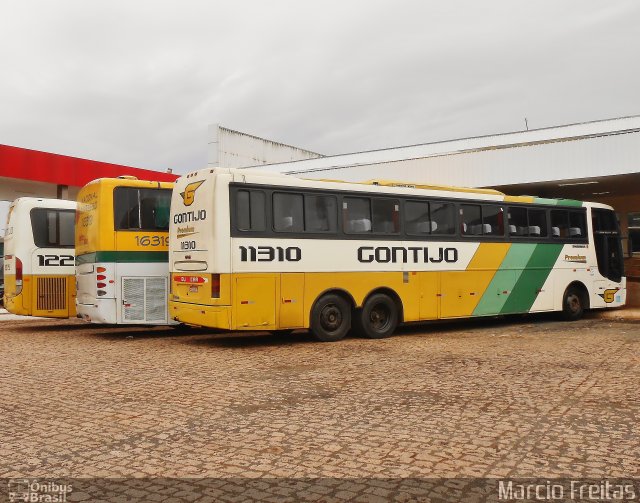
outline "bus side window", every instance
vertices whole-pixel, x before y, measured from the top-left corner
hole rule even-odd
[[[335,233],[337,229],[337,201],[334,196],[316,195],[305,194],[304,198],[305,206],[305,230],[308,232],[328,232]]]
[[[435,235],[452,235],[456,233],[456,218],[454,205],[449,203],[431,202],[430,205],[431,229],[431,233]]]
[[[587,236],[586,229],[586,215],[584,211],[569,211],[569,238],[584,238]]]
[[[500,236],[504,236],[504,210],[502,207],[493,205],[483,205],[482,209],[483,223],[483,230],[485,235]]]
[[[235,195],[236,201],[236,226],[238,230],[247,231],[264,231],[266,228],[266,206],[265,208],[266,197],[264,192],[256,190],[238,190]]]
[[[303,204],[303,194],[281,193],[273,193],[273,222],[274,230],[278,232],[303,232],[304,228],[303,215],[304,217]]]
[[[542,209],[528,209],[528,230],[529,236],[539,238],[548,236],[547,226],[546,211]]]
[[[425,202],[407,201],[405,204],[405,213],[404,217],[405,223],[405,228],[408,235],[418,235],[429,234],[434,231],[437,227],[436,223],[431,220],[429,212],[429,203]]]
[[[483,231],[481,209],[479,205],[470,205],[464,204],[460,206],[461,224],[461,233],[464,235],[482,235]]]
[[[372,231],[371,216],[371,203],[369,198],[344,197],[343,202],[343,207],[344,229],[345,233],[368,233]]]
[[[372,214],[373,218],[372,224],[373,232],[389,234],[395,234],[400,232],[399,209],[399,201],[394,199],[373,198],[372,203]]]
[[[508,217],[509,235],[521,237],[522,236],[527,236],[528,234],[527,212],[526,208],[518,207],[510,207],[508,211]]]
[[[551,210],[550,214],[551,224],[551,237],[555,239],[562,238],[567,238],[569,235],[569,214],[567,210]]]

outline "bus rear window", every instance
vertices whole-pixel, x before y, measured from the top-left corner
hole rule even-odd
[[[163,232],[168,231],[171,194],[171,189],[154,189],[127,187],[117,187],[114,191],[114,222],[115,230],[142,230]]]
[[[74,247],[75,220],[75,210],[61,210],[41,208],[36,208],[31,211],[31,219],[34,242],[37,247],[42,248],[70,248]]]

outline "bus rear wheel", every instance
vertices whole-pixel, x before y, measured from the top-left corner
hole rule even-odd
[[[565,291],[563,298],[563,306],[562,317],[567,321],[575,321],[581,318],[584,312],[585,306],[585,302],[583,292],[575,286],[569,286]]]
[[[344,338],[351,326],[351,307],[347,301],[341,296],[334,294],[327,294],[320,298],[315,304],[312,310],[310,324],[311,331],[318,340],[324,342],[332,342],[340,340]]]
[[[392,335],[396,328],[399,320],[398,310],[396,304],[389,296],[380,293],[375,294],[368,298],[362,308],[358,313],[359,317],[357,324],[358,330],[365,336],[372,339],[379,339],[388,337]]]

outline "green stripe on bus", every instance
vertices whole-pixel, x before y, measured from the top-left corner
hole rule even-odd
[[[580,201],[569,199],[554,199],[535,197],[533,202],[538,204],[542,204],[554,206],[582,207],[583,203]]]
[[[82,255],[76,257],[76,264],[79,265],[87,263],[105,262],[116,263],[155,263],[168,262],[168,251],[101,251]]]
[[[473,313],[474,316],[497,314],[501,313],[503,307],[514,287],[536,248],[537,244],[515,243],[510,246],[510,248],[480,300]]]
[[[554,206],[558,204],[558,200],[556,199],[543,198],[539,197],[535,197],[533,203],[538,204],[552,205]]]
[[[538,291],[541,289],[550,273],[563,247],[563,244],[538,244],[533,252],[524,269],[515,284],[513,289],[503,307],[500,314],[529,312],[538,295]]]
[[[583,202],[581,201],[574,200],[570,199],[560,199],[557,204],[560,206],[581,207],[583,206]]]

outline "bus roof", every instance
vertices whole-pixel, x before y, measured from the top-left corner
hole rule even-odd
[[[51,208],[72,209],[76,209],[77,203],[73,201],[63,199],[47,198],[25,197],[20,197],[13,201],[10,206],[14,208],[18,206],[27,208],[46,207]]]
[[[583,205],[582,201],[570,199],[552,199],[529,195],[509,196],[495,189],[483,188],[460,187],[437,185],[428,185],[394,180],[378,179],[363,181],[350,181],[331,179],[319,179],[301,178],[297,176],[280,173],[268,172],[252,168],[206,168],[184,175],[188,178],[205,175],[228,174],[237,179],[249,182],[253,180],[257,183],[270,183],[286,185],[295,185],[294,181],[301,181],[300,186],[307,187],[312,187],[316,184],[324,184],[333,185],[333,189],[339,184],[349,185],[354,188],[366,186],[380,188],[382,192],[390,193],[388,189],[398,189],[403,193],[407,190],[422,192],[433,197],[442,197],[441,192],[447,192],[462,199],[478,195],[480,199],[485,199],[515,203],[544,204],[554,206],[572,206],[579,207]]]
[[[166,182],[142,180],[126,177],[120,178],[101,178],[93,180],[84,186],[86,187],[95,184],[99,185],[117,187],[123,186],[128,187],[153,188],[173,188],[174,184],[173,182]]]

